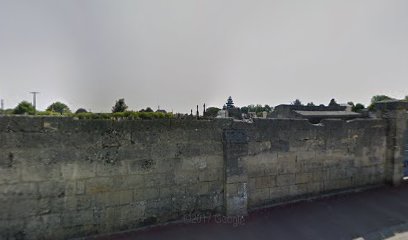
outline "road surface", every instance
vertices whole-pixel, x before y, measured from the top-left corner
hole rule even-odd
[[[408,239],[408,185],[403,185],[399,187],[382,187],[361,192],[324,198],[317,200],[295,203],[252,212],[246,219],[228,219],[217,216],[186,216],[184,222],[190,222],[190,224],[178,223],[141,230],[97,237],[90,239],[105,240],[109,239],[120,240],[162,240],[174,239],[207,240],[229,239],[233,240],[252,239],[260,240],[267,239],[308,239],[312,240],[323,239],[391,239],[395,240]]]

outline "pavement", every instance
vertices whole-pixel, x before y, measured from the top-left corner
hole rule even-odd
[[[91,238],[99,240],[131,240],[135,239],[146,240],[176,239],[207,240],[229,239],[233,240],[254,239],[258,240],[269,239],[308,239],[312,240],[325,239],[354,239],[365,240],[382,239],[397,240],[408,239],[408,184],[397,187],[383,187],[360,192],[322,198],[317,200],[300,202],[254,211],[244,218],[228,218],[217,216],[186,215],[182,222],[138,230]]]

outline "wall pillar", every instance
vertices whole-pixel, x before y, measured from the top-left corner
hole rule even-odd
[[[386,132],[387,136],[386,162],[385,171],[386,177],[385,182],[393,185],[400,185],[403,175],[403,166],[404,156],[406,141],[406,136],[408,116],[407,112],[408,106],[408,101],[384,101],[382,102],[376,103],[377,116],[384,119],[387,123],[387,127]]]
[[[243,165],[242,157],[248,154],[248,143],[246,131],[241,129],[226,129],[223,133],[224,162],[225,176],[224,182],[225,186],[224,190],[225,212],[227,216],[243,216],[247,215],[247,202],[248,204],[247,186],[248,178],[246,169]]]

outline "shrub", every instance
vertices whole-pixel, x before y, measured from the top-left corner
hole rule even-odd
[[[125,103],[125,102],[124,98],[120,99],[119,99],[112,108],[112,112],[114,113],[119,112],[125,112],[128,107]]]
[[[26,101],[22,101],[17,105],[13,111],[13,114],[28,114],[32,115],[35,114],[35,110],[32,104]]]
[[[61,115],[67,113],[71,113],[70,109],[69,108],[66,104],[59,102],[55,102],[48,106],[46,110],[47,111],[60,113]]]

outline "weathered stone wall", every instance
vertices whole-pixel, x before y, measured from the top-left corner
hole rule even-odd
[[[319,125],[312,125],[306,120],[260,120],[249,126],[241,125],[236,128],[246,128],[249,137],[247,155],[242,157],[248,173],[248,207],[253,208],[301,197],[306,197],[332,191],[383,183],[385,178],[384,172],[385,168],[386,142],[385,127],[383,120],[356,120],[348,122],[337,120],[325,120]]]
[[[259,119],[253,123],[235,122],[230,119],[209,121],[182,120],[122,121],[94,120],[76,120],[68,118],[44,117],[0,117],[0,235],[0,239],[59,239],[118,231],[181,218],[187,213],[218,213],[232,215],[246,214],[248,209],[301,197],[384,182],[387,140],[386,121],[369,119],[346,122],[339,120],[324,120],[321,125],[312,125],[306,120],[272,119]]]
[[[177,121],[173,120],[151,121],[123,121],[115,122],[103,120],[76,120],[65,118],[0,117],[0,239],[59,239],[124,230],[158,222],[162,222],[181,218],[183,214],[190,212],[214,212],[221,213],[223,209],[223,181],[224,183],[222,133],[223,125],[230,121]]]

